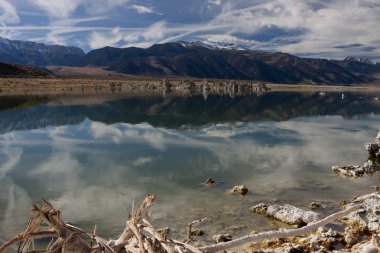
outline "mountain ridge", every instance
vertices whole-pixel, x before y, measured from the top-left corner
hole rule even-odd
[[[4,38],[0,37],[0,61],[1,61],[13,64],[24,64],[34,66],[61,65],[70,65],[79,59],[77,58],[85,55],[82,49],[77,47],[56,45],[47,45],[42,43],[38,43],[30,41],[11,40]]]
[[[343,60],[333,60],[314,58],[303,58],[286,53],[278,52],[268,52],[256,51],[239,47],[235,49],[231,44],[226,47],[219,47],[198,41],[180,41],[161,44],[155,44],[147,48],[128,47],[126,48],[106,47],[92,50],[86,54],[80,48],[45,44],[25,41],[14,41],[6,39],[0,37],[0,61],[38,66],[44,66],[49,65],[78,67],[97,66],[108,70],[130,75],[145,76],[229,79],[251,80],[278,83],[341,84],[347,85],[359,83],[365,83],[377,81],[380,74],[380,64],[371,62],[365,58],[349,57]]]
[[[341,84],[366,83],[377,80],[373,75],[380,72],[380,65],[370,64],[362,61],[344,60],[343,61],[311,58],[303,58],[286,53],[278,52],[274,53],[246,50],[210,48],[196,43],[185,43],[181,41],[162,44],[157,44],[145,49],[132,47],[122,48],[106,47],[90,51],[76,63],[76,66],[93,66],[104,67],[110,70],[133,75],[176,76],[203,78],[230,79],[256,80],[277,83],[301,83],[320,84],[324,83]]]

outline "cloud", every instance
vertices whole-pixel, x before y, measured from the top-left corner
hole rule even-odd
[[[19,16],[18,16],[16,8],[10,3],[6,0],[0,0],[0,24],[4,25],[5,24],[9,24],[18,23],[20,20]]]
[[[49,17],[53,19],[60,18],[66,18],[70,16],[82,2],[82,0],[61,0],[57,1],[47,0],[31,0],[31,2],[47,13]]]
[[[17,185],[11,180],[1,180],[0,188],[0,192],[4,194],[0,198],[3,198],[3,203],[1,207],[2,213],[0,223],[0,230],[1,234],[5,236],[10,238],[24,229],[29,215],[28,211],[32,202],[28,194],[24,189]]]
[[[158,41],[164,38],[165,38],[167,30],[166,27],[167,23],[164,21],[160,21],[155,23],[146,29],[146,31],[142,34],[146,41],[151,41],[153,42]]]
[[[132,164],[135,166],[143,166],[147,164],[152,162],[154,158],[152,157],[138,157]]]
[[[214,24],[231,24],[225,28],[225,32],[232,34],[237,33],[249,35],[259,35],[266,32],[270,27],[276,27],[283,30],[285,35],[279,36],[273,39],[277,45],[273,47],[267,40],[268,49],[284,51],[289,53],[304,54],[310,53],[330,55],[337,57],[342,57],[347,54],[347,50],[335,48],[336,45],[347,43],[359,43],[368,46],[373,46],[379,49],[379,42],[377,36],[372,32],[378,29],[378,21],[380,18],[380,4],[373,1],[347,1],[337,0],[316,6],[314,1],[284,1],[278,0],[276,1],[267,1],[263,3],[246,7],[240,8],[237,3],[226,5],[222,12],[209,23]]]
[[[222,4],[222,0],[208,0],[208,2],[209,4],[220,5]]]
[[[0,155],[4,156],[5,158],[4,162],[1,163],[0,168],[0,180],[4,178],[7,174],[10,171],[14,169],[21,159],[22,153],[23,153],[23,149],[19,147],[12,147],[12,144],[14,139],[14,135],[12,134],[7,134],[2,136],[2,145],[4,145],[0,150]]]
[[[114,28],[110,31],[103,32],[99,32],[95,31],[90,34],[89,43],[90,48],[94,49],[99,48],[101,48],[107,46],[116,46],[124,37],[124,33],[120,31],[120,28]]]
[[[27,8],[22,0],[9,1],[3,0],[0,4],[0,21],[6,22],[7,27],[0,27],[2,36],[28,38],[26,31],[43,42],[66,44],[86,44],[85,50],[108,46],[137,46],[146,47],[156,43],[162,43],[178,40],[195,40],[202,39],[209,41],[223,40],[244,45],[255,50],[282,51],[299,55],[333,58],[343,58],[348,55],[378,57],[380,50],[380,43],[377,34],[380,17],[380,2],[372,0],[339,0],[321,1],[307,0],[303,1],[293,0],[262,0],[258,1],[244,0],[229,1],[221,0],[193,1],[190,7],[180,1],[176,2],[162,1],[137,2],[128,0],[65,0],[61,1],[41,0],[29,0]],[[44,10],[51,22],[46,25],[46,18],[36,15],[28,16],[28,23],[22,21],[23,13],[33,13],[40,9]],[[343,47],[350,44],[363,45],[353,48]],[[141,14],[163,14],[161,15],[145,15],[141,18]],[[17,22],[18,26],[8,26]],[[86,26],[79,24],[86,22]]]
[[[139,14],[149,14],[153,13],[156,14],[160,14],[153,9],[154,8],[149,8],[145,6],[140,5],[132,4],[129,8],[136,10]],[[161,13],[160,15],[162,15]]]
[[[77,160],[73,158],[71,154],[69,152],[63,151],[65,152],[60,151],[50,157],[47,161],[42,164],[41,164],[35,169],[30,171],[28,174],[32,176],[45,174],[55,175],[59,177],[69,173],[74,173],[80,170],[80,166]]]
[[[129,0],[84,0],[85,2],[83,5],[85,9],[86,13],[90,14],[91,15],[95,15],[109,13],[112,11],[116,10],[120,12],[122,10],[128,6]]]
[[[132,197],[136,198],[137,204],[149,191],[158,194],[159,201],[154,208],[153,217],[158,226],[165,224],[181,231],[187,221],[195,219],[206,213],[224,222],[226,213],[233,213],[230,218],[238,216],[255,201],[273,199],[286,200],[293,199],[297,204],[308,205],[305,200],[321,197],[327,202],[350,197],[368,190],[368,186],[377,181],[376,177],[367,177],[355,182],[349,182],[339,177],[333,177],[329,167],[340,161],[355,163],[359,157],[366,158],[362,145],[363,141],[371,141],[376,133],[379,116],[372,115],[366,120],[346,120],[339,116],[312,118],[298,118],[283,122],[259,122],[207,125],[196,129],[168,129],[156,128],[148,124],[133,124],[119,123],[110,125],[86,120],[80,124],[26,131],[17,131],[12,134],[0,135],[0,144],[8,143],[9,147],[26,145],[25,151],[41,154],[33,145],[44,151],[43,159],[29,154],[24,158],[35,160],[24,164],[27,171],[18,182],[26,183],[29,187],[27,191],[18,186],[7,176],[0,181],[0,200],[5,203],[0,223],[0,233],[10,228],[13,233],[25,226],[27,209],[32,200],[28,194],[34,198],[41,197],[51,198],[52,203],[63,212],[64,218],[86,228],[97,224],[107,236],[117,236],[127,217]],[[246,184],[253,194],[244,200],[222,193],[235,183]],[[213,175],[226,182],[220,188],[208,189],[197,187],[198,183]],[[157,136],[167,149],[150,149],[152,136]],[[29,185],[38,185],[37,191],[33,192]],[[229,226],[214,224],[211,229]],[[241,222],[248,222],[244,213]],[[4,156],[4,149],[0,151],[1,160]],[[116,146],[114,136],[120,141]],[[351,131],[362,127],[363,131]],[[239,221],[231,219],[235,226]],[[261,140],[264,132],[266,140]],[[264,227],[262,223],[253,225]],[[36,196],[42,192],[47,195]]]

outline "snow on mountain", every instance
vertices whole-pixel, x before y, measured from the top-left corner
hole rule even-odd
[[[85,55],[82,49],[77,47],[56,45],[46,45],[42,43],[38,43],[29,41],[25,41],[11,40],[4,38],[0,37],[0,61],[11,63],[15,63],[33,65],[37,66],[56,65],[66,65]]]
[[[343,60],[346,61],[352,61],[364,63],[371,64],[377,64],[377,63],[370,60],[366,58],[358,57],[354,57],[350,56],[348,57],[347,57]]]
[[[228,41],[213,41],[206,40],[202,41],[188,41],[190,42],[184,41],[179,41],[180,44],[185,47],[202,47],[210,49],[219,49],[238,50],[249,50],[253,47],[251,45],[240,43],[236,43]]]

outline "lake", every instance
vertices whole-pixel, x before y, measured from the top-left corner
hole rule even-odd
[[[26,224],[31,203],[36,202],[42,197],[51,201],[56,208],[62,210],[64,218],[74,224],[91,231],[96,224],[98,234],[106,238],[115,237],[122,231],[133,200],[138,203],[149,193],[157,194],[157,201],[152,209],[153,221],[157,228],[169,226],[174,237],[185,238],[188,222],[205,217],[210,221],[201,226],[206,234],[203,240],[210,241],[211,235],[225,232],[237,236],[256,231],[276,229],[282,224],[249,212],[249,207],[260,202],[281,203],[290,203],[307,210],[311,201],[320,202],[323,207],[320,212],[328,214],[339,209],[339,202],[363,193],[368,193],[380,182],[377,174],[356,179],[348,179],[332,174],[331,166],[337,164],[362,164],[367,158],[364,143],[373,141],[380,126],[380,102],[374,99],[379,94],[353,93],[329,92],[325,95],[314,92],[270,92],[265,94],[229,97],[220,95],[167,96],[151,95],[132,96],[109,94],[85,96],[46,96],[28,97],[22,96],[0,97],[0,235],[8,238],[22,230]],[[245,184],[250,192],[243,198],[229,193],[232,186]],[[214,187],[206,187],[201,184],[208,178],[214,178],[219,183]]]

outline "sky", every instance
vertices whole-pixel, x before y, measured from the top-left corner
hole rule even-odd
[[[342,59],[348,56],[364,57],[380,61],[380,0],[181,0],[0,0],[0,37],[17,40],[27,40],[51,44],[77,46],[86,51],[107,46],[122,47],[136,46],[141,47],[148,47],[152,44],[183,40],[188,41],[203,41],[209,43],[232,43],[253,49],[272,52],[281,51],[301,56]]]

